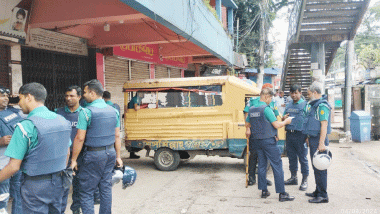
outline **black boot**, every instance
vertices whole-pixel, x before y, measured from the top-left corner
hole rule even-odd
[[[291,172],[291,178],[285,181],[284,184],[287,185],[298,185],[298,183],[297,172],[295,171],[296,172]]]
[[[290,196],[288,193],[284,192],[285,193],[280,193],[279,196],[279,201],[281,202],[288,201],[292,201],[296,198],[294,196]]]
[[[135,152],[130,152],[130,159],[138,159],[141,157],[137,155],[136,156]]]
[[[256,184],[256,181],[255,177],[257,176],[253,175],[255,176],[249,176],[248,185],[250,186],[254,186],[252,185]]]
[[[306,175],[304,175],[302,179],[301,186],[300,184],[299,190],[304,191],[306,191],[308,186],[307,180],[308,176]]]

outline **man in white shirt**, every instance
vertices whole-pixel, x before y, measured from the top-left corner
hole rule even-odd
[[[286,104],[285,106],[284,92],[280,90],[278,92],[278,96],[275,96],[274,99],[276,104],[278,108],[279,113],[282,115],[283,115],[285,108]]]

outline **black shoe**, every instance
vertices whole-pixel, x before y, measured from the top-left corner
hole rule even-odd
[[[141,157],[137,155],[136,156],[135,152],[130,152],[130,159],[138,159]]]
[[[328,203],[329,201],[328,197],[325,198],[321,197],[316,197],[314,198],[309,200],[309,203]]]
[[[96,205],[100,204],[100,199],[94,199],[94,204]]]
[[[80,208],[77,209],[72,211],[73,214],[81,214]]]
[[[307,181],[303,181],[300,186],[299,189],[299,190],[304,191],[306,191],[308,186],[308,185]]]
[[[268,191],[264,191],[263,189],[262,193],[261,198],[266,198],[270,196],[270,192]]]
[[[281,202],[288,201],[292,201],[296,198],[294,196],[290,196],[289,194],[285,192],[286,193],[280,193],[279,196],[279,201]]]
[[[305,193],[306,196],[315,198],[316,196],[317,198],[317,193],[315,192],[311,192],[313,193]]]
[[[248,185],[250,186],[254,186],[252,185],[256,184],[256,181],[254,177],[249,176]]]
[[[269,180],[267,178],[267,186],[272,186],[274,184]]]
[[[292,177],[290,178],[283,183],[286,185],[298,185],[298,181],[297,177]]]

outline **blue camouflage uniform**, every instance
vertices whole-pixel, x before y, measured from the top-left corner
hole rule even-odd
[[[21,190],[23,213],[61,213],[62,199],[64,192],[64,183],[63,172],[66,167],[67,161],[68,150],[71,144],[70,135],[71,131],[71,127],[68,121],[61,116],[48,110],[44,105],[36,108],[29,113],[28,117],[17,125],[11,140],[5,153],[5,155],[11,158],[22,160],[21,168],[22,174]]]
[[[321,127],[321,121],[328,121],[327,134],[331,133],[331,116],[330,112],[331,108],[325,97],[320,98],[322,99],[317,99],[310,102],[306,105],[305,110],[305,118],[304,122],[303,133],[307,135],[309,139],[309,143],[311,160],[313,163],[313,156],[318,148],[319,144]],[[327,170],[318,170],[313,166],[316,188],[315,192],[318,197],[328,198],[327,189]],[[329,143],[328,136],[326,136],[324,144],[328,147]]]
[[[13,197],[12,206],[12,213],[22,213],[22,201],[20,192],[21,180],[20,182],[21,176],[21,171],[16,173],[10,178],[0,183],[0,194],[9,193]],[[0,112],[0,138],[9,135],[13,135],[14,130],[17,123],[24,119],[20,114],[20,110],[9,106],[4,110]],[[0,147],[0,169],[4,168],[9,161],[9,157],[4,155],[7,147]],[[8,198],[4,199],[6,200],[0,202],[0,209],[7,207]]]
[[[285,193],[284,180],[284,174],[282,166],[281,153],[276,141],[275,137],[277,134],[277,129],[275,129],[271,123],[277,120],[273,111],[266,103],[259,101],[257,105],[250,108],[248,114],[246,121],[251,124],[251,132],[250,141],[253,141],[254,147],[257,152],[259,161],[258,170],[258,189],[265,191],[267,191],[267,182],[266,178],[267,162],[269,158],[271,165],[273,170],[275,182],[275,188],[277,193]]]
[[[286,131],[286,148],[287,154],[289,161],[289,168],[291,172],[298,172],[298,163],[297,159],[299,160],[301,167],[301,172],[303,176],[309,176],[309,170],[307,156],[308,148],[306,142],[306,135],[302,133],[303,128],[304,116],[304,110],[307,103],[302,98],[296,103],[292,102],[287,105],[285,109],[284,114],[289,114],[290,117],[293,117],[292,122],[285,127]]]
[[[115,128],[120,127],[119,113],[116,109],[106,104],[103,99],[97,99],[91,103],[79,113],[77,129],[86,130],[86,138],[84,143],[83,162],[78,172],[80,187],[81,206],[83,213],[94,213],[94,193],[99,186],[100,192],[100,208],[99,213],[111,213],[112,203],[112,171],[116,162],[116,152],[114,147],[115,139]]]

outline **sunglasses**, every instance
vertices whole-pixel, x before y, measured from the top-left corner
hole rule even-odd
[[[5,93],[9,95],[10,94],[10,90],[8,90],[10,89],[0,88],[0,93],[4,94]]]

